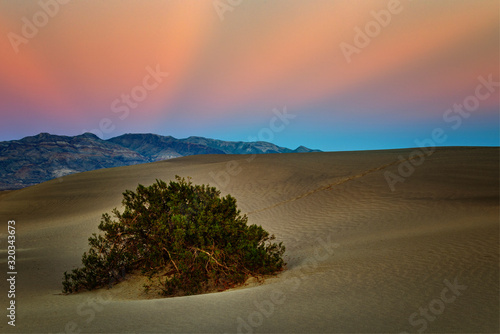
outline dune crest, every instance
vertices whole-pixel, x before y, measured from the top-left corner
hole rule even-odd
[[[18,269],[17,321],[15,330],[4,321],[0,325],[0,332],[64,332],[70,329],[83,332],[360,332],[428,332],[499,332],[499,148],[439,148],[392,191],[383,175],[385,171],[397,172],[401,156],[408,157],[411,150],[322,153],[270,154],[253,157],[242,155],[199,155],[152,163],[75,174],[24,189],[0,194],[0,213],[4,222],[15,218],[17,227]],[[193,177],[193,183],[207,183],[235,197],[242,212],[248,215],[250,223],[259,224],[285,244],[287,268],[283,273],[260,284],[218,293],[165,299],[145,299],[139,280],[133,279],[118,284],[114,288],[65,296],[60,294],[63,271],[80,265],[80,256],[87,248],[87,238],[97,230],[101,214],[120,206],[123,191],[136,188],[138,183],[149,185],[157,179],[173,179],[176,174]]]

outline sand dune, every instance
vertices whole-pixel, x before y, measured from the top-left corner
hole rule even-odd
[[[16,292],[16,327],[8,326],[6,316],[0,324],[0,332],[38,333],[45,332],[110,332],[190,332],[339,333],[499,332],[499,148],[440,148],[415,168],[413,173],[391,191],[384,174],[388,171],[397,174],[402,159],[409,158],[414,150],[293,154],[192,156],[148,164],[100,170],[72,175],[20,190],[0,194],[0,214],[3,227],[0,264],[6,269],[6,225],[8,220],[16,220],[17,273]],[[213,294],[163,299],[145,299],[139,286],[132,280],[121,283],[113,288],[67,296],[60,294],[63,272],[79,265],[82,253],[88,248],[87,239],[97,228],[101,214],[121,205],[122,191],[136,188],[138,183],[149,185],[157,179],[171,180],[175,174],[192,177],[195,183],[208,183],[237,198],[240,209],[248,215],[250,223],[260,224],[286,245],[287,271],[260,284]],[[7,282],[0,284],[2,305],[7,306]]]

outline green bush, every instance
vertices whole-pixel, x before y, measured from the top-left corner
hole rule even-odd
[[[116,221],[108,214],[103,214],[99,228],[104,234],[93,234],[89,239],[90,250],[82,255],[83,267],[64,273],[63,293],[72,293],[85,289],[89,290],[109,285],[121,279],[125,272],[139,271],[153,282],[154,277],[162,294],[170,296],[196,294],[210,291],[221,290],[243,283],[248,277],[275,274],[283,269],[285,264],[282,258],[285,248],[282,244],[273,243],[274,238],[260,226],[247,224],[247,216],[241,216],[234,198],[229,195],[222,197],[216,188],[203,185],[194,185],[189,181],[176,175],[176,182],[172,181],[168,184],[160,180],[148,187],[138,185],[136,192],[128,190],[124,193],[123,204],[125,208],[122,214],[116,209],[112,210]]]

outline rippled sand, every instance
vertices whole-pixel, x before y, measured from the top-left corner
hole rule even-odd
[[[149,164],[101,170],[72,175],[21,190],[0,194],[0,214],[2,218],[1,265],[6,268],[6,222],[16,220],[17,273],[16,294],[16,328],[8,326],[6,316],[0,324],[0,332],[110,332],[243,332],[300,332],[363,332],[372,333],[499,332],[499,148],[440,148],[430,156],[412,160],[414,170],[405,170],[400,160],[418,156],[419,150],[407,150],[243,156],[219,155],[193,156]],[[171,180],[176,174],[193,177],[194,183],[208,183],[237,198],[240,209],[248,215],[250,223],[260,224],[286,245],[287,271],[261,284],[252,283],[245,287],[219,293],[163,299],[146,299],[137,280],[131,279],[111,289],[66,296],[60,294],[63,272],[79,265],[82,253],[88,248],[87,239],[97,228],[101,214],[121,205],[122,191],[136,188],[138,183],[149,185],[157,179]],[[399,175],[398,168],[406,176],[391,189],[386,180],[388,172]],[[8,307],[6,280],[1,285],[3,305]]]

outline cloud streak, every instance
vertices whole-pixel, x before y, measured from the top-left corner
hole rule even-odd
[[[52,131],[74,135],[85,127],[90,128],[109,112],[111,102],[124,91],[129,91],[144,76],[144,67],[158,64],[170,74],[168,79],[143,102],[137,115],[123,122],[119,132],[159,132],[163,134],[204,135],[225,138],[219,129],[243,126],[236,121],[244,118],[257,125],[268,117],[267,112],[276,106],[285,105],[302,119],[305,127],[325,128],[325,123],[338,124],[350,118],[381,120],[390,118],[398,120],[390,128],[396,133],[418,119],[424,132],[426,122],[433,123],[448,105],[470,90],[479,75],[498,74],[499,38],[498,2],[485,0],[439,1],[401,1],[402,11],[391,18],[391,22],[348,64],[339,46],[343,42],[352,43],[356,27],[362,27],[373,18],[372,12],[387,8],[388,1],[282,1],[242,2],[221,21],[210,1],[87,2],[74,0],[65,5],[34,38],[14,52],[7,38],[0,39],[1,56],[0,71],[0,112],[18,125],[24,118],[26,127],[14,129],[8,124],[2,122],[0,140],[13,139],[45,130],[36,119],[55,124]],[[30,18],[40,7],[3,1],[0,5],[0,36],[22,31],[22,17]],[[477,117],[491,120],[498,107],[498,91],[477,110]],[[326,149],[322,141],[335,139],[330,133],[318,131],[311,140]],[[198,123],[209,119],[223,126],[205,129]],[[301,128],[288,129],[299,136]],[[203,134],[189,132],[202,129]],[[185,127],[176,127],[173,120]]]

